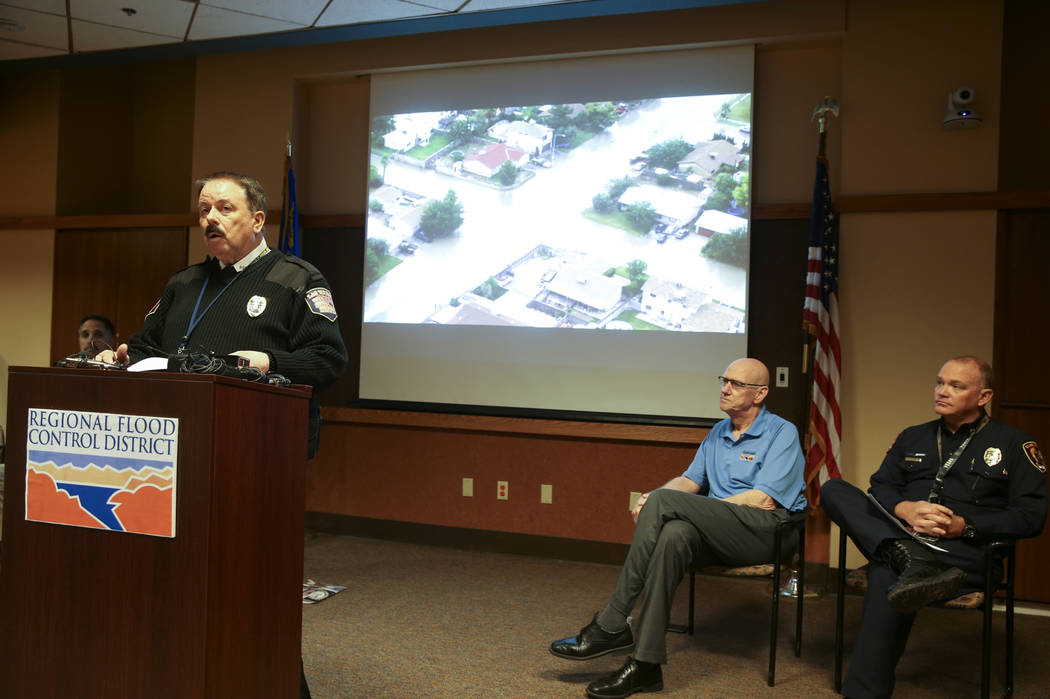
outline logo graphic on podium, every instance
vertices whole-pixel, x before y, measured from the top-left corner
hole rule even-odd
[[[173,418],[41,409],[29,409],[26,470],[25,515],[27,520],[165,537],[175,537],[175,517],[178,441],[178,420]]]

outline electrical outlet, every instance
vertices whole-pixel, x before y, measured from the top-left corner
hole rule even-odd
[[[509,494],[509,485],[508,481],[497,481],[497,500],[508,500]]]
[[[552,504],[552,484],[541,484],[540,499],[541,504]]]
[[[775,386],[779,388],[788,387],[789,383],[789,367],[776,367],[776,379]]]
[[[633,510],[636,504],[642,493],[640,492],[631,491],[629,495],[629,504],[628,509],[629,511]]]
[[[474,493],[474,485],[473,478],[462,478],[462,495],[465,497],[473,497]]]

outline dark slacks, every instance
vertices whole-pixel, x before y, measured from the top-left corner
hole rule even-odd
[[[631,546],[609,605],[626,618],[644,589],[645,595],[634,631],[636,643],[634,657],[645,662],[665,663],[667,659],[665,634],[676,589],[690,565],[749,565],[772,561],[776,525],[789,515],[783,507],[770,511],[732,504],[710,497],[665,489],[652,491],[640,513]]]
[[[861,627],[843,687],[843,694],[855,699],[890,697],[895,683],[894,670],[903,653],[916,615],[898,613],[888,603],[887,592],[897,581],[897,575],[888,565],[875,559],[875,552],[882,541],[908,537],[905,533],[891,523],[868,499],[865,493],[844,480],[834,479],[825,483],[821,490],[821,504],[832,520],[845,531],[869,561]],[[950,565],[963,569],[967,574],[966,587],[973,589],[983,588],[983,553],[979,547],[959,540],[946,540],[937,544],[948,549],[947,553],[936,553],[937,557]]]

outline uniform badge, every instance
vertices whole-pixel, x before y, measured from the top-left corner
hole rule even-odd
[[[264,296],[254,295],[248,300],[246,309],[249,316],[254,318],[259,316],[264,312],[267,305],[267,300]]]
[[[1000,463],[1002,459],[1002,453],[1000,449],[996,447],[989,447],[984,453],[984,461],[989,467],[993,467]]]
[[[1036,442],[1032,441],[1028,441],[1023,444],[1022,447],[1029,461],[1041,472],[1046,473],[1046,465],[1043,457]]]
[[[338,318],[331,292],[329,289],[322,287],[317,287],[306,292],[305,297],[306,302],[310,311],[316,314],[324,317],[333,322]]]

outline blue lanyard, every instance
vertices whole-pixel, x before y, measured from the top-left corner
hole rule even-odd
[[[229,287],[236,280],[239,275],[235,274],[209,303],[198,316],[198,311],[202,299],[207,288],[210,274],[204,277],[204,282],[191,316],[186,334],[183,339],[178,349],[178,354],[185,351],[189,338],[203,317],[218,299]]]

